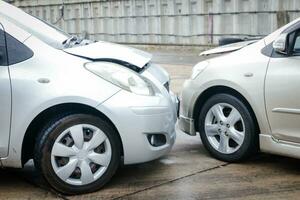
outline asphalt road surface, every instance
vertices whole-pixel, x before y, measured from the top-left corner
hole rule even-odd
[[[233,164],[225,163],[212,158],[208,154],[202,146],[199,136],[192,137],[186,135],[178,130],[176,143],[172,151],[164,157],[158,160],[143,164],[127,166],[122,166],[110,182],[101,190],[95,193],[77,196],[63,196],[52,190],[37,174],[32,163],[28,163],[25,168],[21,170],[9,169],[0,170],[0,199],[96,199],[173,199],[171,200],[182,199],[187,200],[194,199],[300,199],[300,161],[295,159],[263,154],[259,154],[245,162]],[[162,53],[156,52],[154,60],[160,63],[168,70],[171,75],[172,80],[171,87],[176,93],[180,93],[181,88],[183,81],[189,77],[194,64],[201,60],[197,55],[178,55],[174,53]]]

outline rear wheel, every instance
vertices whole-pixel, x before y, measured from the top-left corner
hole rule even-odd
[[[106,121],[94,116],[83,114],[72,114],[55,120],[48,125],[40,134],[36,143],[35,152],[35,163],[37,167],[51,186],[60,192],[67,194],[77,194],[96,191],[101,188],[113,175],[119,166],[120,160],[120,143],[116,131]]]
[[[229,162],[234,162],[242,160],[257,151],[258,147],[258,136],[256,132],[255,124],[249,111],[242,101],[232,95],[226,94],[217,94],[208,99],[201,110],[199,118],[199,125],[200,134],[203,144],[210,153],[213,156],[218,159]]]

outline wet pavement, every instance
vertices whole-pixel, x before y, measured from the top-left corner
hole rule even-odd
[[[245,162],[233,164],[225,163],[211,158],[202,146],[199,136],[192,137],[188,136],[177,130],[177,141],[172,151],[164,157],[155,161],[138,165],[122,166],[114,177],[103,189],[98,192],[84,195],[74,196],[63,196],[58,194],[49,187],[37,174],[31,162],[23,170],[8,169],[0,170],[0,199],[70,199],[74,200],[89,199],[172,199],[176,200],[182,199],[186,200],[195,199],[300,199],[300,160],[264,154],[259,154]],[[177,55],[169,54],[160,54],[153,59],[162,64],[164,68],[168,70],[172,78],[172,82],[171,87],[176,93],[180,92],[183,81],[190,76],[193,65],[202,59],[195,56],[182,56],[180,60]]]

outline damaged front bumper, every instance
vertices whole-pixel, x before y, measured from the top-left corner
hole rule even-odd
[[[178,126],[180,130],[189,135],[195,136],[196,134],[195,126],[194,123],[194,119],[188,118],[189,117],[185,117],[181,115],[182,116],[179,116],[178,122]]]

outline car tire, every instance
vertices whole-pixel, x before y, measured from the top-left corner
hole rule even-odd
[[[236,162],[241,161],[258,151],[258,135],[255,123],[249,110],[241,100],[229,94],[216,94],[208,99],[204,104],[200,112],[198,124],[198,128],[202,142],[204,146],[212,156],[220,160],[228,162]]]
[[[69,195],[87,193],[97,191],[107,183],[115,173],[119,166],[121,157],[121,143],[117,132],[110,124],[98,117],[86,114],[69,114],[65,116],[54,119],[42,130],[37,138],[35,149],[34,162],[37,169],[49,184],[56,190],[61,193]],[[74,156],[74,152],[77,152]]]

